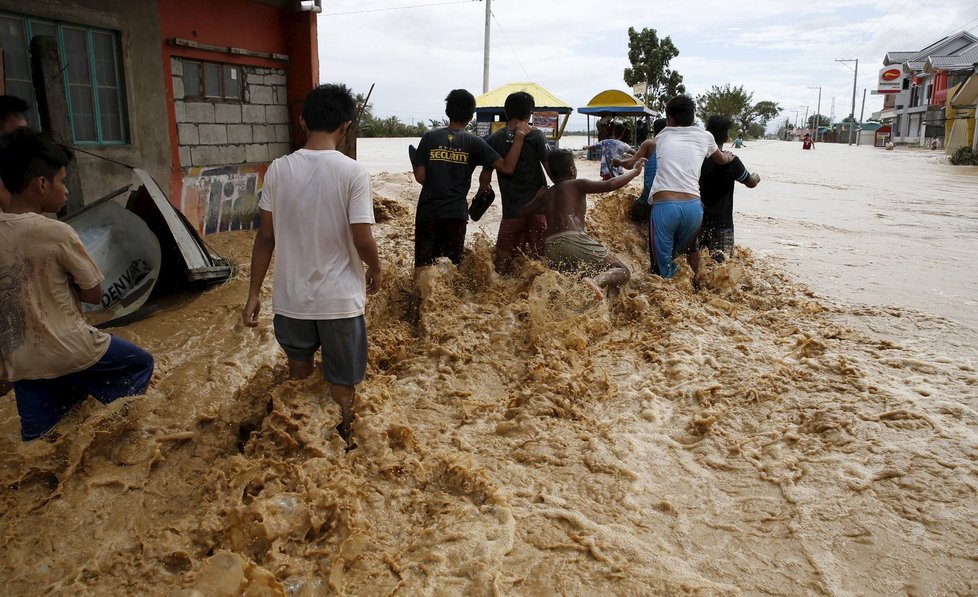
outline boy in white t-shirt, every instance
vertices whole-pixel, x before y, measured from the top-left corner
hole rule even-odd
[[[703,206],[700,198],[699,179],[704,159],[711,158],[718,164],[725,164],[733,159],[733,155],[720,150],[711,134],[694,126],[695,104],[690,96],[680,95],[669,101],[666,107],[667,125],[655,138],[657,170],[652,186],[652,215],[650,221],[650,255],[653,272],[667,278],[673,277],[678,269],[673,260],[680,252],[687,252],[687,259],[694,272],[698,270],[698,254],[694,245],[703,217]]]
[[[370,181],[367,169],[337,150],[354,118],[355,101],[346,85],[320,85],[307,95],[300,121],[308,136],[304,148],[273,161],[265,174],[260,207],[260,227],[253,247],[249,296],[242,315],[245,326],[257,327],[261,288],[275,250],[277,254],[273,288],[273,325],[277,340],[288,356],[290,378],[301,379],[312,374],[315,351],[321,348],[324,372],[332,399],[340,405],[342,418],[336,429],[351,449],[354,391],[365,375],[367,356],[367,340],[364,316],[366,295],[378,292],[383,285],[381,266],[371,229],[374,219]]]

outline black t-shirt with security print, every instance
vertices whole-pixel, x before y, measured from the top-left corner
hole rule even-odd
[[[481,138],[464,131],[443,128],[425,133],[422,137],[417,150],[419,164],[425,166],[426,171],[417,209],[416,221],[456,218],[467,219],[467,196],[470,189],[473,172],[479,166],[491,167],[501,157]]]

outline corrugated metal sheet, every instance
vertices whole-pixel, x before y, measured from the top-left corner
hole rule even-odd
[[[628,114],[651,114],[652,112],[636,99],[627,93],[619,90],[611,89],[600,92],[593,97],[586,107],[578,108],[578,112],[584,114],[595,114],[604,112]]]
[[[951,106],[960,106],[964,107],[973,106],[978,102],[978,73],[970,77],[963,83],[951,88],[948,94]]]
[[[494,108],[502,109],[508,96],[512,93],[523,90],[533,96],[535,103],[535,109],[539,111],[549,109],[564,113],[568,113],[574,110],[571,106],[536,83],[528,82],[516,82],[503,85],[476,98],[476,106],[477,110],[481,109]]]

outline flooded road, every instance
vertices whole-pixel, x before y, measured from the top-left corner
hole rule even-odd
[[[111,331],[152,351],[158,364],[148,395],[101,406],[90,399],[69,414],[50,437],[23,444],[11,395],[0,401],[0,580],[9,594],[294,595],[755,595],[978,594],[978,360],[970,343],[968,252],[975,208],[949,192],[942,208],[909,192],[893,200],[865,181],[866,164],[891,163],[899,188],[922,189],[908,165],[920,163],[966,191],[974,171],[952,171],[917,154],[820,146],[808,154],[773,141],[738,152],[764,179],[758,189],[737,189],[738,258],[720,266],[706,263],[695,291],[688,268],[669,281],[647,275],[646,233],[624,219],[638,185],[593,199],[587,229],[632,268],[633,278],[621,293],[599,302],[580,281],[524,259],[507,279],[492,272],[492,248],[498,204],[470,232],[461,268],[442,262],[419,277],[421,321],[408,322],[405,299],[412,283],[413,219],[418,189],[405,168],[407,139],[360,144],[360,156],[372,171],[377,237],[388,286],[368,302],[369,366],[355,405],[355,449],[348,454],[332,429],[339,416],[321,380],[287,381],[271,326],[270,277],[258,329],[241,326],[253,232],[210,235],[208,242],[242,268],[230,283],[169,304],[147,319]],[[910,236],[934,256],[893,260],[890,250],[911,254]],[[579,162],[584,177],[596,172],[596,163]]]
[[[758,141],[736,152],[747,167],[762,174],[762,183],[754,190],[738,187],[735,193],[736,231],[737,242],[778,259],[792,275],[826,295],[857,303],[905,307],[948,318],[978,332],[978,167],[950,166],[943,153],[914,149],[887,151],[878,148],[822,143],[813,151],[802,151],[798,142]]]

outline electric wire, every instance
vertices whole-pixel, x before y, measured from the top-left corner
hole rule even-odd
[[[478,0],[451,0],[452,1],[404,6],[369,9],[364,10],[330,13],[323,12],[323,16],[341,16],[359,14],[414,9],[465,3],[470,3]]]
[[[506,43],[523,72],[527,81],[533,81],[516,52],[515,49],[510,42],[508,37],[503,30],[501,24],[496,16],[494,11],[491,11],[490,13]]]
[[[877,26],[868,32],[857,42],[853,46],[846,54],[851,56],[857,51],[864,49],[866,44],[871,41],[889,20],[899,16],[898,12],[904,8],[911,0],[903,0],[901,5],[901,0],[896,0],[890,7],[884,15],[876,20]],[[899,3],[900,5],[899,9],[896,8]]]

